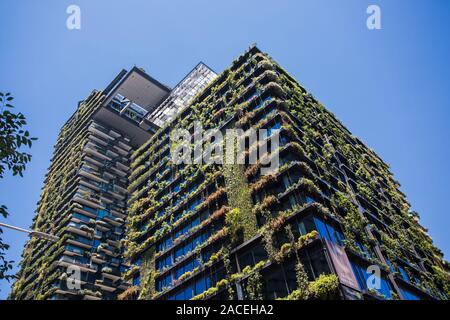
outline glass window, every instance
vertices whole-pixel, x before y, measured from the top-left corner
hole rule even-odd
[[[400,266],[398,266],[398,271],[399,269],[400,274],[403,279],[404,280],[409,283],[410,283],[410,280],[408,275],[404,269]]]
[[[367,284],[367,280],[369,277],[374,275],[372,273],[368,273],[365,268],[360,265],[355,263],[351,263],[352,267],[353,270],[359,286],[361,290],[368,290]],[[388,281],[383,277],[381,277],[380,282],[380,288],[375,288],[378,292],[384,296],[385,298],[392,299],[391,290],[392,290],[390,285]]]
[[[322,239],[323,238],[331,241],[331,238],[329,237],[327,229],[325,223],[322,222],[322,220],[315,218],[314,217],[315,224],[318,232]]]
[[[200,280],[196,281],[195,286],[195,294],[197,295],[202,293],[207,290],[205,278],[201,278]]]
[[[421,298],[417,295],[406,289],[402,287],[400,287],[400,290],[404,299],[409,300],[421,300]]]
[[[343,234],[332,226],[324,222],[320,219],[316,218],[314,218],[315,223],[320,236],[323,238],[328,240],[334,243],[341,245],[344,238]]]
[[[135,286],[139,286],[140,284],[140,275],[135,275],[133,278],[132,284]]]

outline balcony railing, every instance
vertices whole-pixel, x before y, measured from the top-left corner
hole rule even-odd
[[[118,94],[109,102],[108,106],[113,109],[117,111],[121,114],[134,121],[135,122],[140,123],[143,119],[147,113],[147,110],[146,110],[137,104],[131,101],[125,97],[119,94]]]

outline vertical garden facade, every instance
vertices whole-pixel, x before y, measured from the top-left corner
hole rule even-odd
[[[61,128],[44,184],[31,229],[55,235],[58,239],[55,243],[33,237],[26,243],[17,280],[13,286],[10,299],[84,299],[88,300],[113,299],[130,285],[122,279],[122,274],[128,270],[128,265],[123,259],[123,247],[121,241],[124,235],[130,174],[130,159],[132,152],[149,139],[159,126],[153,122],[151,116],[160,105],[179,98],[186,102],[206,86],[216,73],[200,63],[175,88],[176,92],[151,77],[141,69],[135,67],[129,71],[124,70],[102,91],[94,91],[83,101],[79,103],[76,111]],[[190,90],[179,90],[180,85]]]
[[[165,124],[131,156],[127,227],[126,237],[123,241],[124,256],[130,265],[123,277],[131,286],[118,296],[122,299],[449,299],[449,277],[447,264],[424,228],[420,226],[418,214],[410,211],[409,205],[388,167],[375,153],[354,136],[326,109],[294,79],[274,61],[255,47],[251,48],[239,57],[170,122]],[[255,164],[176,164],[171,157],[171,131],[182,128],[192,132],[197,120],[207,129],[267,129],[267,141],[274,132],[279,132],[280,144],[276,152],[279,157],[279,167],[269,175],[260,175],[265,163],[261,157]],[[375,286],[368,286],[368,277],[375,271],[377,276]],[[254,145],[248,145],[243,155],[248,158]]]
[[[253,45],[219,76],[201,62],[171,90],[137,67],[122,72],[102,91],[94,91],[78,105],[77,110],[61,129],[32,225],[33,230],[50,233],[59,239],[54,242],[32,237],[26,244],[19,274],[10,295],[12,299],[301,299],[449,299],[449,266],[419,221],[385,163],[342,125],[336,118],[270,57]],[[241,155],[247,160],[242,164],[179,164],[173,160],[171,151],[178,143],[170,138],[174,129],[184,129],[192,133],[199,122],[206,129],[218,129],[224,133],[229,129],[267,129],[257,143],[247,143]],[[256,163],[249,161],[260,144],[272,145],[275,135],[279,141],[278,147],[269,154],[259,154]],[[279,165],[269,174],[262,174],[262,169],[276,156]],[[213,141],[203,141],[205,148],[214,145]]]

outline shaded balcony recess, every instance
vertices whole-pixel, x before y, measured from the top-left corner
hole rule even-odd
[[[169,87],[162,84],[147,74],[141,68],[133,67],[130,71],[122,70],[114,80],[103,92],[106,97],[101,108],[95,113],[94,119],[113,128],[119,129],[125,136],[129,137],[131,143],[134,147],[138,147],[148,140],[158,127],[145,118],[146,115],[156,109],[168,96],[171,90]]]
[[[112,99],[107,106],[119,112],[120,115],[125,116],[138,124],[143,120],[148,111],[139,105],[118,93]]]
[[[150,76],[141,69],[134,66],[129,72],[122,70],[116,78],[103,92],[106,96],[104,105],[108,105],[111,100],[118,94],[128,99],[144,109],[145,109],[146,113],[151,111],[157,107],[170,93],[171,89]]]

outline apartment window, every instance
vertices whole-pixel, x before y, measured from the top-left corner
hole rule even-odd
[[[68,244],[70,245],[66,245],[65,248],[68,252],[69,251],[80,254],[84,254],[85,250],[75,246]]]
[[[421,298],[417,295],[411,292],[411,291],[400,286],[400,291],[404,299],[409,300],[421,300]]]
[[[324,222],[320,219],[318,218],[314,218],[314,220],[317,230],[321,237],[322,238],[326,239],[336,244],[342,245],[342,243],[344,239],[344,237],[342,233],[332,226]]]
[[[364,290],[368,290],[367,281],[370,275],[371,276],[375,276],[371,273],[368,273],[364,267],[358,264],[352,262],[351,265],[359,286],[361,290],[366,291]],[[381,284],[380,288],[373,288],[376,290],[386,298],[388,299],[392,299],[391,290],[392,290],[391,286],[387,280],[382,276],[380,280],[380,284]]]
[[[139,286],[140,284],[140,274],[135,274],[137,275],[134,275],[132,282],[133,286]]]
[[[267,137],[273,136],[272,135],[275,131],[280,129],[281,128],[281,124],[280,122],[276,122],[276,123],[272,125],[272,126],[267,129]]]
[[[177,279],[182,275],[187,272],[191,271],[196,268],[199,264],[198,260],[197,259],[193,259],[187,263],[175,269],[175,279]]]
[[[91,218],[88,217],[78,213],[73,213],[72,217],[73,216],[75,218],[85,222],[89,222]]]
[[[260,243],[254,247],[238,255],[238,259],[239,267],[241,271],[247,266],[253,266],[259,262],[267,259],[267,254],[265,250]]]
[[[266,278],[265,276],[266,283],[266,287],[265,285],[266,290],[265,295],[268,299],[274,299],[287,296],[288,294],[288,290],[285,279],[282,269],[279,268],[269,273]]]
[[[256,110],[262,107],[265,103],[271,99],[272,99],[272,96],[269,96],[266,98],[254,107],[253,110]],[[250,97],[247,101],[251,100],[253,97],[258,96],[258,93],[255,93],[254,95]]]
[[[172,255],[170,254],[162,258],[157,260],[156,265],[157,270],[162,270],[166,268],[171,266],[173,263]]]
[[[407,281],[406,282],[410,283],[410,279],[408,275],[404,269],[399,264],[398,269],[398,270],[403,280]]]
[[[156,249],[157,247],[157,251],[163,251],[171,247],[173,242],[172,239],[172,237],[168,237],[157,244]]]
[[[199,280],[195,282],[195,293],[198,294],[202,293],[211,287],[212,284],[211,279],[208,275],[207,277],[203,277],[199,279]]]
[[[161,278],[156,281],[156,287],[157,291],[161,291],[165,288],[167,288],[171,286],[172,284],[172,273],[171,275],[170,273],[165,276]]]
[[[281,134],[280,137],[280,146],[283,146],[289,143],[289,138],[283,134]]]

